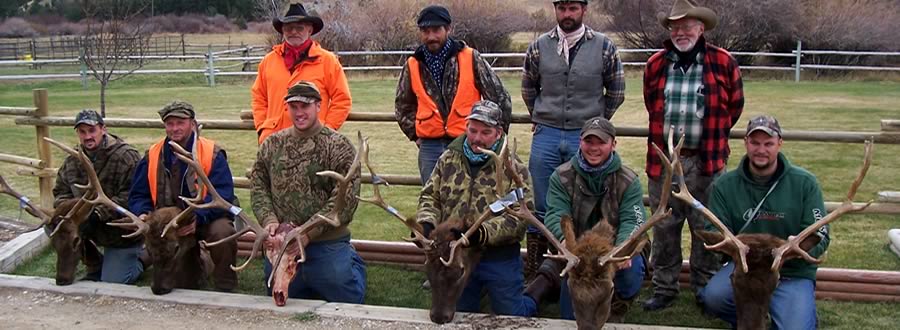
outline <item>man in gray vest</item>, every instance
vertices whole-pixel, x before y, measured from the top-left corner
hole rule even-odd
[[[558,25],[552,30],[542,35],[530,45],[527,50],[522,81],[522,94],[533,124],[533,136],[529,164],[529,170],[533,178],[535,196],[536,216],[542,220],[546,209],[545,200],[549,179],[556,167],[572,158],[579,149],[581,129],[587,119],[598,116],[610,119],[624,100],[625,82],[622,65],[616,47],[608,37],[585,26],[582,22],[587,9],[587,0],[553,0]],[[535,229],[529,228],[527,239],[526,277],[530,277],[540,264],[547,243]]]

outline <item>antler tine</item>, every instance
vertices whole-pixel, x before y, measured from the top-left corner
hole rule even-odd
[[[616,257],[618,255],[636,242],[641,242],[640,237],[657,223],[669,217],[672,211],[668,206],[668,200],[672,192],[671,187],[674,169],[670,160],[655,142],[652,145],[664,166],[665,173],[662,185],[666,189],[661,192],[659,205],[651,217],[634,231],[627,240],[617,246],[611,251],[599,259],[599,265],[602,266],[609,262],[619,262],[631,259],[631,255]],[[679,143],[679,151],[681,144]]]
[[[130,238],[141,235],[149,229],[147,224],[142,221],[135,215],[126,209],[112,201],[104,192],[92,163],[88,159],[83,151],[77,151],[67,146],[48,137],[44,137],[44,140],[56,146],[71,155],[77,158],[88,175],[89,183],[86,187],[92,188],[96,195],[93,199],[87,199],[87,194],[82,197],[86,202],[92,205],[104,205],[126,216],[131,220],[130,224],[110,222],[107,225],[122,227],[126,226],[139,228],[135,232],[122,236],[126,238]],[[67,216],[75,213],[71,212]]]
[[[40,228],[47,224],[52,219],[49,215],[30,201],[30,199],[14,190],[8,183],[2,175],[0,175],[0,193],[6,194],[16,198],[27,212],[33,216],[41,220],[40,224],[32,228],[28,229],[29,232]]]
[[[363,138],[362,133],[358,131],[359,146],[356,154],[347,172],[343,175],[333,171],[322,171],[315,173],[318,175],[332,178],[337,181],[337,186],[335,190],[334,203],[331,209],[325,214],[316,214],[299,227],[292,229],[286,236],[274,265],[272,269],[277,269],[288,247],[293,240],[298,240],[300,256],[299,262],[302,263],[306,260],[305,250],[299,239],[305,234],[320,224],[325,223],[335,227],[340,226],[339,216],[341,211],[346,208],[347,201],[346,195],[353,181],[360,171],[360,161],[364,154],[367,155],[368,151],[368,146],[367,139]],[[270,287],[274,275],[270,275],[268,283]]]
[[[492,209],[488,208],[479,217],[466,231],[462,237],[451,243],[451,250],[449,260],[441,258],[441,262],[446,266],[450,266],[455,258],[456,252],[460,246],[469,246],[469,237],[474,234],[483,223],[493,215]],[[505,139],[499,155],[491,150],[485,149],[480,150],[494,159],[497,178],[497,182],[495,188],[495,194],[499,200],[502,196],[502,186],[504,169],[509,155],[506,141]],[[461,261],[459,266],[464,267]]]
[[[800,243],[804,241],[808,236],[817,231],[824,226],[846,214],[863,210],[873,203],[871,200],[865,204],[858,206],[854,205],[853,200],[858,189],[866,175],[871,163],[873,155],[873,138],[865,140],[865,149],[863,165],[859,173],[848,191],[846,198],[838,208],[814,223],[789,240],[777,249],[772,252],[775,257],[772,266],[772,271],[778,271],[788,258],[783,257],[786,253],[791,251],[796,253],[802,258],[808,262],[817,264],[821,263],[822,259],[813,258],[809,253],[800,247]]]
[[[361,157],[362,161],[367,168],[372,178],[373,194],[373,198],[357,198],[361,201],[369,203],[379,207],[385,210],[399,220],[412,231],[414,238],[403,238],[407,241],[415,241],[420,242],[423,250],[428,250],[433,249],[434,241],[424,236],[422,227],[414,221],[400,214],[399,211],[385,202],[380,192],[380,185],[390,185],[387,181],[377,175],[368,157],[368,140],[361,142],[367,144]]]
[[[680,152],[684,142],[684,134],[682,134],[679,140],[678,146],[672,149],[672,134],[674,127],[670,130],[668,145],[671,159],[671,165],[669,166],[673,171],[673,176],[677,177],[679,189],[679,191],[673,194],[675,197],[699,211],[725,236],[724,240],[714,245],[703,244],[707,250],[720,250],[727,245],[733,245],[737,250],[739,255],[731,256],[739,262],[743,271],[748,272],[747,258],[746,256],[749,251],[749,247],[738,239],[715,215],[700,202],[693,197],[688,188],[685,180],[684,173],[680,158]],[[662,189],[673,189],[670,187],[662,187]]]
[[[217,241],[213,242],[200,241],[200,245],[205,248],[212,247],[237,238],[250,231],[254,232],[256,236],[251,253],[247,260],[239,266],[229,265],[235,271],[241,271],[247,266],[264,242],[268,234],[258,223],[251,221],[242,208],[238,207],[227,201],[219,194],[211,182],[200,164],[194,159],[192,154],[173,141],[168,142],[178,158],[192,168],[198,178],[206,188],[207,194],[213,199],[209,202],[204,204],[200,204],[204,198],[199,192],[197,196],[190,198],[180,196],[180,198],[189,206],[168,223],[162,233],[163,237],[169,229],[177,229],[181,220],[190,218],[188,216],[196,209],[218,208],[227,210],[233,215],[242,221],[246,226],[243,230]]]

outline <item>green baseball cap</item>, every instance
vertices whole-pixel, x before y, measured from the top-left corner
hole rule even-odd
[[[615,138],[616,134],[616,130],[613,124],[609,120],[602,116],[598,116],[587,120],[583,126],[581,134],[582,139],[590,135],[593,135],[605,141],[609,141]]]
[[[496,126],[500,125],[502,113],[500,107],[494,102],[487,100],[481,100],[473,104],[470,115],[465,119],[470,120],[477,120],[491,126]]]
[[[188,119],[195,119],[195,112],[193,106],[189,103],[182,101],[173,101],[173,102],[163,107],[158,113],[163,121],[170,117],[174,117]]]

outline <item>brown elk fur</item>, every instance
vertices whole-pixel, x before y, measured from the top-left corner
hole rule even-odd
[[[602,220],[589,231],[583,233],[580,237],[576,238],[572,219],[565,215],[560,222],[566,240],[565,244],[571,253],[578,257],[580,261],[569,273],[567,280],[578,329],[601,329],[606,322],[610,314],[611,301],[614,293],[614,286],[613,282],[617,268],[615,262],[610,262],[600,266],[600,258],[611,252],[614,247],[615,233],[607,221]],[[634,248],[623,250],[621,255],[629,255],[638,250],[646,243],[646,239],[641,239],[639,244],[633,244]]]
[[[785,244],[785,240],[769,234],[742,234],[735,236],[750,248],[746,256],[749,271],[745,273],[741,267],[735,267],[731,277],[737,315],[737,329],[765,329],[772,294],[778,285],[780,276],[777,271],[773,272],[771,268],[775,258],[773,252],[780,246]],[[720,232],[698,231],[698,236],[708,245],[713,245],[722,241],[724,237]],[[800,244],[801,248],[807,251],[817,245],[820,239],[817,235],[811,235]],[[734,257],[738,252],[733,248],[722,252]],[[785,255],[786,259],[799,257],[795,254]]]
[[[175,206],[158,209],[148,215],[144,220],[149,226],[149,230],[144,234],[146,247],[153,261],[154,272],[151,283],[151,289],[153,293],[158,295],[170,293],[174,288],[195,289],[205,287],[208,273],[212,267],[201,258],[201,249],[194,235],[178,236],[174,230],[167,231],[165,238],[161,236],[166,225],[183,210]]]
[[[430,311],[430,317],[433,322],[440,324],[450,322],[455,315],[457,302],[467,284],[471,274],[481,258],[481,248],[465,248],[454,257],[458,260],[451,260],[450,266],[445,266],[440,259],[450,257],[450,243],[456,240],[456,236],[451,230],[455,228],[465,230],[464,226],[459,221],[449,221],[438,225],[431,233],[429,238],[435,242],[433,250],[426,250],[426,261],[425,268],[427,277],[431,285],[432,297],[432,303]]]
[[[64,217],[72,208],[77,203],[79,199],[69,199],[62,202],[55,210],[50,221],[45,227],[51,232],[58,227],[55,234],[50,238],[51,244],[57,255],[56,270],[56,285],[68,285],[73,283],[78,264],[83,255],[85,242],[81,239],[80,235],[79,228],[86,218],[91,208],[89,207],[84,208],[82,212],[75,214],[69,219],[60,224]]]

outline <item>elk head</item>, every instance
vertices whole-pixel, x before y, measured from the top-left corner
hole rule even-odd
[[[280,243],[280,248],[277,252],[267,249],[267,256],[272,264],[272,271],[266,284],[271,288],[274,301],[277,306],[284,306],[287,300],[289,287],[296,275],[297,265],[306,262],[305,246],[309,243],[307,234],[318,226],[325,225],[336,227],[341,225],[339,218],[347,204],[347,195],[353,185],[354,181],[360,173],[360,156],[368,152],[368,145],[362,134],[358,132],[359,148],[351,164],[346,173],[342,174],[332,171],[321,171],[316,173],[317,175],[331,178],[337,182],[333,198],[334,203],[329,211],[323,214],[315,214],[303,224],[290,230],[280,239],[281,235],[275,235],[276,243]],[[278,228],[284,233],[283,225]],[[272,244],[272,246],[279,246],[279,244]]]
[[[707,249],[724,253],[734,260],[746,260],[746,268],[736,267],[731,276],[737,314],[737,329],[759,329],[766,328],[766,322],[772,295],[779,282],[781,268],[784,262],[791,259],[801,258],[810,263],[818,264],[823,260],[811,257],[808,252],[820,242],[819,235],[812,235],[826,225],[847,213],[861,211],[870,205],[871,201],[865,204],[855,205],[853,200],[857,190],[864,178],[871,163],[873,145],[871,141],[866,141],[864,161],[858,176],[854,180],[842,205],[835,210],[787,240],[768,234],[739,234],[733,242],[727,237],[732,233],[717,217],[707,210],[707,219],[718,228],[720,232],[698,231],[698,235],[706,244]],[[737,241],[749,248],[745,251],[736,245]]]
[[[180,216],[186,212],[179,207],[165,207],[152,211],[144,220],[148,225],[149,229],[144,236],[146,247],[152,259],[154,271],[151,283],[151,291],[158,296],[169,293],[175,288],[195,289],[202,287],[205,282],[206,276],[200,266],[200,250],[194,235],[178,236],[175,231],[168,229],[176,227],[170,224],[179,222],[183,217],[193,221],[192,211],[190,217]]]
[[[50,234],[52,243],[58,254],[57,267],[57,283],[64,285],[72,283],[72,277],[69,277],[69,271],[77,267],[77,262],[83,253],[84,243],[78,233],[79,227],[86,219],[92,207],[102,205],[125,216],[124,221],[109,222],[107,225],[132,228],[136,229],[134,233],[123,235],[123,237],[130,238],[140,235],[147,231],[147,225],[131,212],[111,200],[105,193],[92,163],[82,151],[77,151],[61,143],[44,136],[45,141],[61,149],[78,160],[81,166],[86,172],[88,179],[88,185],[75,185],[79,188],[85,190],[85,195],[73,202],[66,202],[58,208],[48,225],[55,227]],[[76,251],[70,251],[71,247]],[[70,259],[74,257],[74,262]]]

